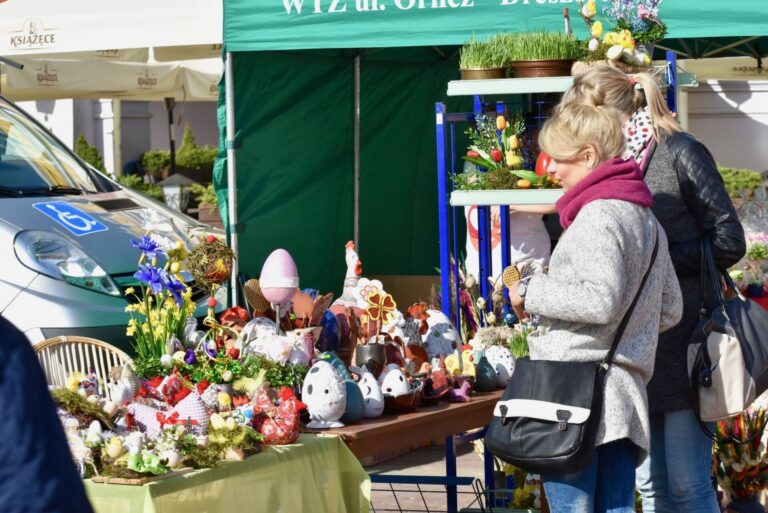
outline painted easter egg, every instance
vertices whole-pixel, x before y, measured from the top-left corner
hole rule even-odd
[[[447,355],[452,354],[455,349],[461,346],[461,340],[460,336],[451,323],[449,319],[443,312],[436,310],[427,310],[429,316],[427,320],[428,328],[427,332],[423,336],[424,346],[430,359],[441,355]]]
[[[482,357],[476,367],[476,375],[474,385],[474,389],[478,392],[488,392],[496,389],[496,372],[488,361],[486,357]]]
[[[384,397],[380,385],[374,376],[369,372],[364,372],[360,380],[357,385],[361,389],[364,404],[363,409],[363,416],[367,418],[374,418],[382,415],[384,408]]]
[[[322,352],[331,351],[335,350],[339,347],[339,343],[341,338],[341,328],[338,320],[335,314],[330,310],[326,310],[323,315],[321,323],[322,330],[316,343],[317,348]]]
[[[401,369],[395,365],[388,365],[382,373],[380,377],[382,393],[386,396],[391,396],[395,397],[411,393],[410,392],[410,385]]]
[[[346,392],[346,408],[344,414],[341,418],[340,421],[345,424],[351,424],[359,422],[363,418],[364,412],[364,400],[362,392],[355,381],[350,379],[344,380]]]
[[[337,372],[341,375],[343,379],[347,380],[351,380],[352,378],[347,368],[342,360],[338,356],[335,352],[332,351],[322,352],[318,358],[320,360],[325,361],[332,365]]]
[[[260,287],[263,295],[271,304],[283,304],[291,300],[294,296],[299,285],[299,278],[297,269],[293,259],[289,253],[283,249],[275,249],[267,258],[262,268],[259,280]]]
[[[346,386],[342,377],[331,364],[325,361],[318,361],[312,367],[305,378],[302,388],[302,402],[306,405],[310,415],[311,421],[307,426],[316,429],[324,429],[344,426],[339,420],[344,414],[346,407]]]
[[[501,387],[505,387],[509,381],[514,370],[514,359],[509,349],[502,346],[491,346],[485,350],[485,355],[488,361],[494,369],[496,373],[497,386]]]

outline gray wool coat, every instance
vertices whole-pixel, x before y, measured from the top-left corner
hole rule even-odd
[[[658,335],[676,324],[682,315],[682,296],[667,247],[667,238],[650,209],[623,200],[596,200],[584,206],[559,241],[552,255],[548,274],[538,274],[531,278],[525,298],[525,310],[542,316],[539,329],[528,337],[531,359],[569,361],[599,361],[606,355],[621,320],[633,299],[650,262],[656,233],[659,246],[654,266],[625,331],[607,375],[604,402],[596,445],[627,438],[646,452],[649,448],[650,429],[646,386],[653,374]]]

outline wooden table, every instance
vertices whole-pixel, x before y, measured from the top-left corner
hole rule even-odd
[[[467,478],[457,478],[456,454],[455,449],[456,436],[473,429],[482,428],[489,424],[492,417],[494,406],[504,392],[500,389],[493,392],[474,395],[469,402],[461,403],[440,402],[437,406],[423,407],[413,413],[397,415],[386,415],[372,419],[365,419],[358,424],[325,431],[326,433],[339,435],[358,459],[366,461],[381,459],[398,454],[414,447],[427,440],[445,438],[445,452],[446,470],[443,482],[447,488],[447,513],[457,512],[457,484],[464,484],[461,480]],[[486,448],[485,455],[485,478],[486,488],[493,487],[493,460]],[[371,477],[375,482],[388,482],[386,477],[380,475]],[[414,484],[425,476],[412,476]]]
[[[390,456],[418,445],[423,441],[439,439],[458,434],[476,428],[482,428],[490,422],[495,405],[504,391],[500,389],[493,392],[474,395],[469,402],[463,403],[440,402],[437,406],[423,407],[412,413],[397,415],[386,415],[371,419],[365,419],[358,424],[351,425],[322,432],[339,435],[359,460],[367,460],[383,456]]]

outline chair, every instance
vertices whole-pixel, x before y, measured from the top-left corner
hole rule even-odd
[[[67,377],[76,372],[87,374],[93,370],[99,380],[99,394],[111,400],[111,391],[105,386],[109,381],[109,373],[114,367],[123,365],[132,361],[129,355],[121,350],[105,342],[91,338],[76,336],[63,336],[47,339],[33,347],[46,377],[48,384],[55,387],[66,387]]]

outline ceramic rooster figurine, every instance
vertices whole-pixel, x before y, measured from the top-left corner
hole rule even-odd
[[[355,243],[352,241],[348,241],[345,247],[345,261],[347,266],[347,270],[345,276],[342,296],[336,300],[335,304],[339,304],[345,306],[355,306],[356,302],[354,292],[362,275],[362,264],[357,252]]]

